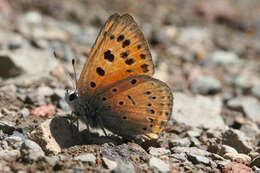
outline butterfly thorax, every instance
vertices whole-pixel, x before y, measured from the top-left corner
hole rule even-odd
[[[97,105],[93,104],[90,105],[90,104],[89,100],[85,97],[78,94],[77,91],[68,92],[68,90],[65,95],[65,100],[69,105],[71,107],[72,111],[80,120],[89,125],[92,127],[98,127],[98,122],[96,114],[96,110],[98,109]]]

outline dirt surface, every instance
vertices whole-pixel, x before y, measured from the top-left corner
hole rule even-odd
[[[203,0],[193,1],[185,0],[139,1],[135,0],[122,2],[118,0],[106,1],[95,0],[85,1],[77,1],[65,0],[61,1],[43,0],[12,1],[0,0],[0,172],[155,172],[260,172],[260,40],[260,0],[223,0],[213,1]],[[64,99],[65,88],[74,88],[67,72],[73,76],[72,59],[76,58],[76,72],[78,78],[80,72],[100,29],[110,15],[116,12],[121,14],[128,13],[135,18],[148,41],[156,68],[154,77],[166,82],[172,90],[174,98],[173,112],[166,128],[158,140],[145,141],[127,140],[110,132],[107,138],[100,129],[92,129],[89,134],[84,124],[80,122],[78,130],[76,123],[72,124],[67,117],[71,111]],[[55,50],[57,57],[52,54]]]

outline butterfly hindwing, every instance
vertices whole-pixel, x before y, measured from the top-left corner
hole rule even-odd
[[[117,14],[113,14],[109,19],[101,31],[96,42],[91,51],[88,59],[83,69],[78,82],[77,87],[79,94],[87,96],[89,99],[93,96],[95,92],[117,81],[119,81],[128,77],[138,75],[143,75],[152,76],[154,69],[150,52],[146,41],[143,35],[138,26],[134,20],[131,16],[127,14],[120,16]]]
[[[115,83],[107,87],[100,91],[95,94],[95,99],[94,104],[102,105],[96,112],[97,116],[100,116],[103,122],[104,127],[114,132],[123,136],[147,135],[151,138],[156,138],[163,128],[169,119],[171,115],[172,109],[173,97],[171,91],[166,84],[156,79],[152,78],[148,76],[141,75],[139,76],[133,76]]]

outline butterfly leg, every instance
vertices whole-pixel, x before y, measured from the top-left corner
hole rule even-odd
[[[72,127],[75,122],[76,122],[77,131],[79,134],[79,119],[76,115],[75,112],[72,112],[71,115],[71,125]]]
[[[90,128],[88,122],[87,125],[88,135],[90,138]]]
[[[91,136],[90,131],[89,122],[86,116],[81,117],[83,118],[83,120],[85,123],[87,127],[87,135],[89,139]]]
[[[79,120],[78,117],[76,121],[78,121],[76,123],[78,132],[79,134]]]
[[[102,129],[104,134],[105,134],[106,137],[108,137],[107,133],[106,132],[101,118],[100,117],[99,115],[98,118],[99,124],[101,128]]]
[[[103,131],[103,132],[107,138],[108,136],[103,126],[101,127]]]
[[[70,112],[72,113],[68,115],[69,123],[71,129],[73,132],[73,125],[76,120],[78,123],[78,118],[74,118],[76,117],[72,115],[76,114],[74,112]],[[78,124],[77,122],[77,127],[79,127]],[[78,129],[78,131],[79,131],[79,130]]]

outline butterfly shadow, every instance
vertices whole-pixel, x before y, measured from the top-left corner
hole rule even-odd
[[[68,118],[66,117],[56,117],[54,118],[53,118],[50,124],[50,131],[52,136],[56,141],[61,148],[68,148],[72,146],[79,145],[90,145],[92,144],[101,145],[105,143],[112,143],[116,145],[120,144],[125,143],[125,140],[120,138],[121,137],[113,136],[101,136],[99,133],[95,132],[88,131],[87,129],[80,131],[78,129],[76,125],[70,122]]]

